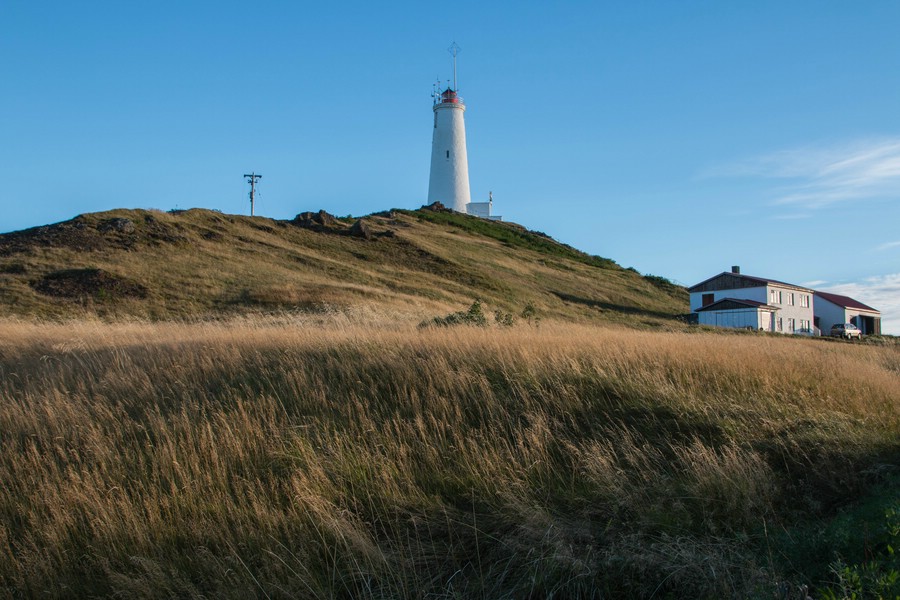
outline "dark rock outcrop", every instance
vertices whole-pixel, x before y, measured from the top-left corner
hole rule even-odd
[[[437,201],[429,205],[421,207],[424,210],[429,210],[435,212],[453,212],[453,210],[448,208],[440,202]]]
[[[97,227],[98,231],[105,233],[115,232],[129,234],[135,232],[135,225],[130,219],[124,218],[112,218],[102,221]]]
[[[370,228],[363,220],[359,219],[351,227],[349,231],[351,236],[368,240],[374,238]]]
[[[332,215],[323,210],[321,210],[316,213],[310,212],[304,212],[297,215],[292,221],[294,225],[316,231],[322,231],[335,228],[340,222]]]

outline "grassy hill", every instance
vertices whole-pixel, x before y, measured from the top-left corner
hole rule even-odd
[[[11,314],[70,318],[73,314],[165,318],[267,311],[339,309],[364,304],[393,308],[400,314],[418,316],[467,305],[478,297],[492,309],[519,313],[529,302],[544,316],[576,320],[599,319],[657,323],[688,311],[686,291],[660,278],[644,277],[607,259],[590,256],[513,223],[492,222],[440,210],[391,211],[359,219],[336,219],[325,213],[306,213],[291,221],[228,215],[205,209],[174,212],[120,210],[79,216],[67,222],[0,235],[0,308]]]
[[[647,277],[518,226],[426,209],[380,213],[359,220],[306,212],[290,222],[209,212],[114,211],[0,236],[0,308],[0,369],[0,597],[119,598],[806,598],[799,585],[809,584],[813,598],[894,598],[900,595],[900,418],[900,343],[884,337],[863,343],[689,327],[675,318],[688,310],[686,291],[659,277]],[[488,315],[486,327],[419,327],[421,322],[477,323],[480,305]],[[491,311],[530,317],[491,320]]]

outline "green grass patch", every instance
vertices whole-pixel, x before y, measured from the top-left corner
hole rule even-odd
[[[499,241],[512,247],[524,249],[562,258],[566,258],[598,268],[610,270],[621,270],[620,266],[613,260],[584,253],[568,245],[559,242],[543,233],[529,230],[519,225],[479,218],[450,211],[436,211],[425,209],[415,211],[397,210],[397,211],[431,223],[455,227],[472,234],[484,236]]]

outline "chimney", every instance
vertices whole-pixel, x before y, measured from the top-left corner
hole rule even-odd
[[[740,274],[740,266],[734,265],[736,266],[732,266],[731,269],[732,274]]]

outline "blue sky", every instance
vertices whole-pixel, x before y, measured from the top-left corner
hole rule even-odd
[[[392,207],[417,208],[427,196],[431,127],[431,83],[452,77],[449,43],[459,43],[459,86],[465,102],[472,200],[494,195],[496,213],[594,254],[689,285],[739,264],[743,272],[847,293],[884,311],[885,330],[900,335],[900,3],[895,1],[617,2],[453,2],[343,3],[191,1],[157,2],[3,0],[0,4],[0,162],[4,167],[0,231],[10,231],[113,208],[213,208],[232,213],[250,212],[243,172],[262,172],[256,213],[282,219],[310,209],[357,216]]]

